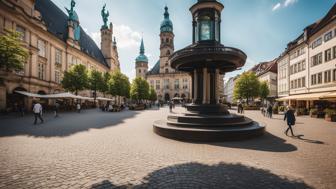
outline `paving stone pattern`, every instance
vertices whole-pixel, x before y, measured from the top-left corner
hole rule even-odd
[[[30,114],[22,118],[10,116],[0,118],[0,188],[8,189],[27,188],[171,188],[218,188],[267,189],[271,188],[296,189],[311,188],[332,189],[336,188],[336,124],[319,119],[313,119],[306,116],[297,118],[297,124],[294,128],[296,134],[302,135],[298,138],[284,136],[285,123],[282,115],[275,115],[273,119],[262,117],[259,111],[245,111],[246,116],[267,124],[267,133],[262,137],[246,141],[217,143],[191,143],[171,140],[158,136],[152,132],[152,124],[154,120],[165,119],[169,112],[166,107],[159,110],[135,111],[125,111],[118,113],[108,113],[97,110],[86,110],[81,113],[64,113],[58,118],[53,118],[51,114],[44,115],[45,124],[33,125],[33,118]],[[177,107],[173,111],[180,112],[183,108]]]

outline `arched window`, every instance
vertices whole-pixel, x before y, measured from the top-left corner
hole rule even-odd
[[[166,39],[166,43],[169,43],[169,39],[167,37]]]
[[[166,55],[170,56],[168,55],[170,55],[170,51],[168,49]]]

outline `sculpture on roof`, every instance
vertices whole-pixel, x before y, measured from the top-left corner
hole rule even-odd
[[[109,11],[107,10],[106,12],[106,3],[103,7],[102,12],[101,10],[101,15],[103,19],[104,25],[102,27],[103,29],[107,29],[108,27],[107,23],[109,15]]]
[[[73,20],[74,18],[74,8],[76,4],[77,3],[73,0],[71,0],[71,6],[70,10],[65,7],[65,8],[67,11],[69,16],[69,20]]]

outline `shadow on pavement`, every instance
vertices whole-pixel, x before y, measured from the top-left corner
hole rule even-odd
[[[125,111],[113,113],[109,112],[102,112],[99,110],[96,109],[92,110],[85,110],[81,113],[60,113],[60,117],[55,118],[52,114],[43,115],[44,123],[35,125],[33,123],[33,115],[3,120],[0,121],[0,137],[12,136],[25,135],[37,137],[64,137],[80,132],[87,131],[91,129],[100,129],[108,127],[115,126],[121,123],[126,119],[133,117],[140,112],[132,111]]]
[[[297,147],[291,144],[285,143],[287,141],[283,139],[271,134],[271,133],[266,132],[262,137],[256,138],[248,140],[240,141],[227,142],[217,143],[209,143],[209,145],[214,145],[224,147],[235,148],[248,149],[261,151],[278,152],[287,152],[296,151]]]
[[[145,177],[143,179],[141,184],[135,185],[130,184],[122,185],[117,185],[108,180],[103,181],[92,185],[90,189],[115,188],[168,188],[166,189],[175,188],[188,188],[192,189],[199,188],[216,188],[220,189],[224,188],[247,189],[278,189],[283,188],[290,189],[303,188],[307,189],[312,188],[301,180],[296,179],[292,179],[274,174],[267,170],[247,166],[240,164],[235,164],[221,163],[213,165],[208,165],[197,163],[188,163],[184,164],[179,164],[162,168],[150,173]]]
[[[303,139],[304,135],[298,135],[292,138],[297,139],[304,141],[305,142],[317,144],[325,144],[323,141],[315,140],[304,138]]]

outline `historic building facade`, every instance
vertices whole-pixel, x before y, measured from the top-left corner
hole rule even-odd
[[[111,72],[120,67],[116,43],[115,39],[112,41],[113,31],[112,22],[108,27],[106,22],[108,15],[103,7],[102,14],[104,20],[104,24],[101,28],[101,51],[94,42],[85,32],[80,25],[80,21],[75,9],[75,1],[71,0],[71,8],[67,10],[68,16],[50,0],[29,0],[25,1],[7,0],[0,1],[0,2],[0,34],[2,35],[9,31],[16,31],[20,33],[23,46],[27,48],[30,55],[27,62],[24,63],[24,70],[20,72],[7,73],[0,70],[0,76],[3,81],[0,87],[0,109],[13,106],[16,103],[24,103],[27,108],[31,106],[31,99],[21,97],[14,92],[17,90],[41,94],[50,94],[64,91],[60,84],[64,71],[67,71],[73,64],[84,64],[89,70],[94,69],[103,72]],[[81,95],[91,96],[90,92],[86,91]]]
[[[169,17],[168,8],[169,7],[165,7],[164,19],[161,24],[160,29],[160,58],[151,70],[148,71],[148,59],[144,53],[144,45],[143,40],[141,43],[139,56],[136,59],[136,76],[145,78],[149,82],[150,86],[154,88],[159,98],[157,99],[167,101],[175,97],[179,97],[187,99],[191,99],[191,77],[186,73],[178,72],[171,68],[169,60],[169,56],[174,52],[174,41],[173,24]]]
[[[322,99],[324,95],[332,96],[332,92],[336,93],[336,10],[336,3],[323,18],[316,22],[306,27],[301,35],[296,39],[288,44],[286,50],[282,53],[278,59],[278,93],[280,100],[297,107],[305,107],[307,108],[315,106],[313,102]]]
[[[151,87],[155,88],[159,100],[167,101],[175,97],[180,97],[186,99],[191,99],[191,76],[186,73],[177,71],[172,68],[169,61],[170,55],[172,55],[174,51],[174,41],[173,24],[169,17],[168,8],[169,7],[165,7],[164,18],[161,24],[160,29],[160,58],[152,68],[148,71],[148,59],[144,53],[144,45],[143,40],[141,43],[139,56],[136,59],[136,76],[146,78]],[[218,75],[217,81],[218,85],[216,86],[221,98],[224,96],[224,86],[223,75]]]

